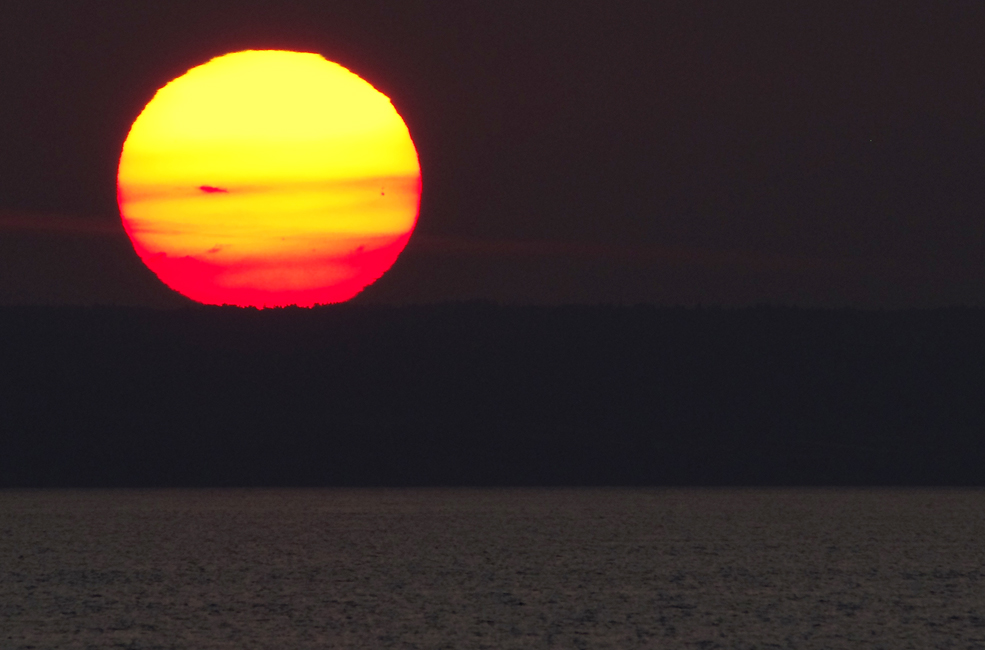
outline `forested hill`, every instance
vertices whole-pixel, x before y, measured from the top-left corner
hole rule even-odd
[[[746,485],[985,484],[985,311],[964,308],[896,312],[824,311],[765,307],[733,310],[638,307],[502,307],[479,302],[411,307],[338,306],[261,310],[211,306],[166,312],[133,308],[0,307],[0,486],[535,485]]]

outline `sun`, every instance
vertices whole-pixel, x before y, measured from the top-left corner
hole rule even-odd
[[[118,199],[123,225],[141,259],[164,283],[193,300],[205,303],[264,307],[335,303],[350,299],[388,270],[407,243],[417,222],[421,189],[419,158],[405,123],[386,96],[352,72],[313,53],[250,50],[223,55],[193,69],[161,88],[134,122],[124,144],[118,170]]]

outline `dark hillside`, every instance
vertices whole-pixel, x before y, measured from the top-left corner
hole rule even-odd
[[[415,307],[339,306],[258,311],[227,307],[161,311],[126,308],[0,308],[0,486],[411,485],[540,485],[985,484],[985,311],[968,309],[897,312],[819,311],[767,307],[736,310],[595,307],[525,308],[465,303]]]

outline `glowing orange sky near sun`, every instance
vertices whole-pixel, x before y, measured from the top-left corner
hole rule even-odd
[[[198,302],[247,306],[312,305],[347,301],[389,269],[408,241],[417,219],[421,187],[418,155],[404,123],[387,97],[352,72],[315,54],[281,51],[246,51],[224,55],[195,68],[161,88],[132,125],[121,154],[118,178],[118,200],[124,227],[141,259],[167,285]]]

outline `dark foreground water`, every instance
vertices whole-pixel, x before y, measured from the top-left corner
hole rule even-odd
[[[985,648],[985,492],[943,490],[233,490],[211,491],[102,491],[0,492],[0,647],[6,649],[411,648]]]

